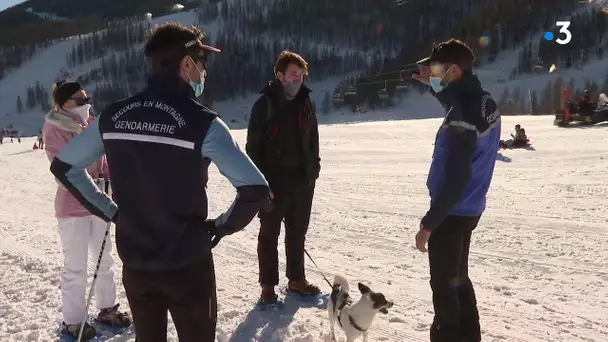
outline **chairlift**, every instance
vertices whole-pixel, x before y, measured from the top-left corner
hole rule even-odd
[[[387,89],[387,81],[385,81],[385,85],[384,88],[378,91],[378,96],[380,100],[388,100],[390,96],[390,95]]]
[[[541,73],[544,71],[544,66],[541,60],[539,59],[537,59],[537,61],[535,65],[533,67],[534,72]]]
[[[345,96],[356,96],[357,94],[357,88],[354,86],[349,86],[346,91],[345,94]]]
[[[344,98],[339,92],[335,92],[333,96],[333,102],[336,104],[343,104],[344,102]]]
[[[402,70],[400,73],[399,82],[395,89],[398,92],[403,92],[407,90],[407,84],[405,83],[405,79],[403,75],[403,74],[405,70]]]

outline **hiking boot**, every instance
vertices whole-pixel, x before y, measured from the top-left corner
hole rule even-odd
[[[81,325],[80,323],[68,325],[62,322],[63,330],[71,336],[76,340],[78,337]],[[89,340],[93,338],[97,335],[97,331],[87,322],[85,322],[83,331],[82,336],[83,341]]]
[[[262,290],[260,298],[260,302],[265,305],[276,303],[278,300],[278,296],[275,291],[273,286],[262,286]]]
[[[298,281],[289,281],[288,286],[288,291],[298,294],[302,296],[316,296],[321,293],[320,288],[310,283],[306,280],[300,280]]]
[[[118,310],[119,304],[117,304],[112,307],[103,309],[101,309],[97,317],[97,320],[102,323],[109,326],[116,326],[125,328],[131,325],[132,321],[128,314],[124,312],[121,312]]]

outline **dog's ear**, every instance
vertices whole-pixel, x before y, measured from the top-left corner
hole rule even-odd
[[[367,286],[361,283],[358,283],[358,288],[361,293],[362,294],[366,294],[371,292],[371,289]]]

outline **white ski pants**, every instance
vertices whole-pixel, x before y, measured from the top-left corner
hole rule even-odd
[[[59,229],[64,258],[64,265],[61,278],[62,309],[64,322],[69,325],[81,323],[85,315],[87,278],[87,260],[89,256],[94,268],[97,263],[100,250],[108,224],[108,223],[97,217],[92,215],[90,216],[59,219]],[[116,286],[112,269],[114,261],[110,253],[112,246],[110,236],[108,235],[100,265],[94,293],[97,309],[112,307],[116,300]]]

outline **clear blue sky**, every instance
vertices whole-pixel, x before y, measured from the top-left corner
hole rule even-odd
[[[12,6],[23,2],[26,0],[0,0],[0,11]]]

